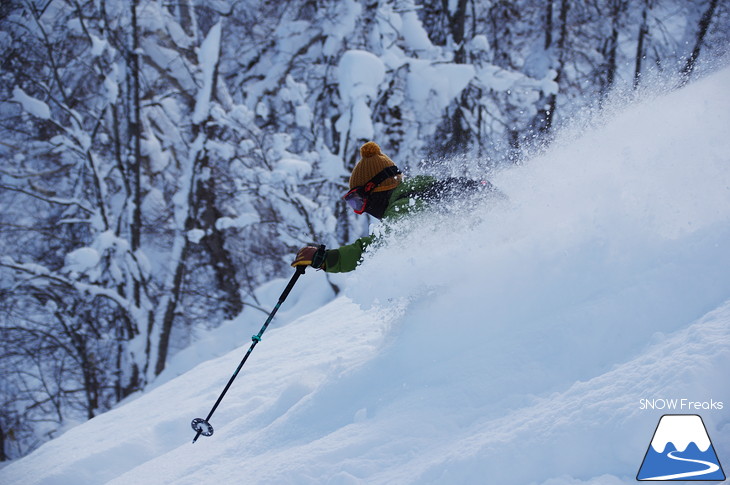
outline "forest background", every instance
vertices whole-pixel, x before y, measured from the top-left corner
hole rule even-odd
[[[730,41],[730,4],[716,0],[204,0],[4,0],[0,8],[0,258],[0,462],[21,457],[75,424],[103,412],[154,382],[174,353],[193,343],[196,332],[235,318],[245,306],[260,307],[253,290],[273,278],[287,274],[294,250],[311,241],[336,246],[366,233],[369,221],[354,216],[340,200],[362,143],[373,138],[404,172],[485,177],[504,166],[520,163],[549,146],[553,134],[565,124],[590,125],[594,113],[661,90],[671,90],[727,64]]]

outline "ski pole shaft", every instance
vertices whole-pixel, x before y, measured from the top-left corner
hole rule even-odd
[[[287,286],[280,296],[278,301],[257,335],[252,336],[252,343],[210,411],[204,421],[199,419],[193,420],[193,428],[197,431],[193,442],[194,444],[203,432],[202,423],[206,424],[211,435],[212,433],[212,427],[208,422],[221,402],[244,365],[255,347],[261,340],[263,334],[266,330],[280,307],[286,299],[300,276],[304,274],[305,266],[297,266],[296,271],[290,280]],[[198,426],[196,428],[196,421]]]

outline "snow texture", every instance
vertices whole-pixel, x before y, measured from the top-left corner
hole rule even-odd
[[[475,203],[453,215],[423,214],[409,230],[395,229],[384,245],[369,254],[361,267],[341,283],[345,293],[334,299],[322,272],[308,272],[298,284],[211,420],[215,434],[192,445],[191,419],[205,416],[243,355],[265,315],[254,310],[214,331],[172,361],[156,388],[65,433],[28,456],[0,470],[0,483],[32,485],[121,484],[352,484],[462,484],[613,485],[633,482],[662,411],[640,409],[641,398],[676,398],[723,402],[725,407],[701,412],[721,462],[730,462],[730,292],[730,173],[729,167],[730,69],[676,92],[626,109],[590,132],[563,133],[550,151],[521,166],[498,173],[493,181],[509,197],[507,201]],[[286,281],[272,282],[257,295],[263,306],[273,305]]]
[[[222,26],[220,22],[212,27],[202,44],[198,53],[198,61],[201,67],[203,79],[203,85],[198,94],[192,119],[194,123],[201,123],[208,115],[210,108],[211,97],[214,81],[215,83],[215,71],[219,58],[221,35]]]
[[[338,66],[338,77],[340,96],[345,106],[349,106],[349,116],[344,116],[338,123],[342,131],[347,131],[348,121],[351,135],[358,138],[369,139],[374,136],[371,112],[368,102],[376,97],[379,85],[385,78],[385,66],[379,58],[370,52],[359,50],[351,50],[343,53]]]
[[[66,255],[65,265],[65,269],[69,271],[73,271],[78,273],[82,273],[94,267],[99,263],[101,258],[99,252],[90,247],[82,247],[71,252]]]
[[[25,111],[34,116],[43,119],[50,119],[51,114],[49,106],[44,102],[25,93],[21,88],[16,86],[13,90],[13,100],[21,105]]]
[[[427,105],[432,95],[436,96],[437,104],[432,108],[434,112],[438,112],[446,108],[451,101],[466,87],[475,74],[474,67],[467,64],[461,64],[445,63],[435,64],[429,61],[411,59],[410,64],[410,72],[408,78],[408,89],[409,97],[415,101],[417,105]]]
[[[435,49],[429,38],[427,33],[421,23],[416,12],[414,11],[408,11],[401,14],[402,20],[401,33],[408,47],[415,51],[423,51],[427,52],[432,51]]]

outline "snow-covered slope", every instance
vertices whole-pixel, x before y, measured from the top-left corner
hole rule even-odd
[[[257,332],[260,322],[216,336],[241,345],[237,350],[207,361],[117,409],[77,427],[0,471],[0,484],[334,484],[377,483],[604,484],[632,483],[661,414],[669,412],[701,413],[721,462],[730,462],[730,204],[730,69],[680,91],[631,107],[590,133],[565,134],[548,154],[497,175],[494,181],[508,196],[510,201],[469,207],[457,216],[425,215],[375,253],[344,284],[346,293],[298,319],[287,313],[276,319],[211,421],[217,432],[192,446],[191,418],[205,416],[248,346],[245,336]],[[300,309],[323,300],[323,273],[308,272],[285,305]],[[681,399],[699,403],[723,402],[722,409],[642,409],[644,400]],[[201,356],[190,349],[177,368],[182,369]],[[277,297],[276,283],[269,289],[271,306]]]

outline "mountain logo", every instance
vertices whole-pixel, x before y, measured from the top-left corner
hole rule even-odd
[[[697,415],[668,415],[661,416],[637,476],[637,481],[663,481],[676,480],[699,481],[722,481],[726,478],[701,417]]]

